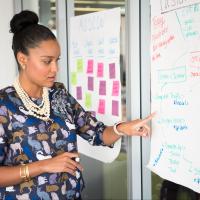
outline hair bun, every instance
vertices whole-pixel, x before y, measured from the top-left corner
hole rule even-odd
[[[13,17],[10,22],[10,32],[14,33],[14,34],[18,32],[31,25],[38,24],[39,19],[37,15],[33,12],[28,10],[24,10],[17,14],[13,16]]]

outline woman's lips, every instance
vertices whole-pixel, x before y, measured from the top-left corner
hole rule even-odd
[[[53,81],[55,81],[56,77],[54,76],[52,77],[48,77],[48,80]]]

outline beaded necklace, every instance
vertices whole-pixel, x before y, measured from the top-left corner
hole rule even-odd
[[[35,104],[28,95],[23,89],[20,84],[19,79],[20,78],[17,78],[14,83],[13,85],[16,91],[23,103],[28,112],[28,114],[40,119],[47,121],[50,119],[50,105],[48,89],[47,87],[43,87],[42,101],[40,105]]]

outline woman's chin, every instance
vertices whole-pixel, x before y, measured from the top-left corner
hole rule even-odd
[[[52,82],[48,82],[46,85],[45,83],[45,87],[51,88],[54,84],[54,81],[50,81]]]

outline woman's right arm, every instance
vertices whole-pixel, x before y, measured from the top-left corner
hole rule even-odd
[[[20,176],[20,168],[23,166],[19,165],[14,167],[2,166],[0,168],[0,178],[1,176],[0,183],[0,187],[10,186],[18,184],[22,182],[23,182],[23,180]],[[42,167],[40,166],[42,162],[38,161],[30,164],[28,164],[28,166],[29,172],[31,177],[34,177],[39,175],[43,173],[44,173]]]
[[[49,159],[38,161],[31,163],[27,164],[30,176],[32,178],[44,173],[52,173],[67,172],[73,175],[75,175],[76,167],[80,170],[82,170],[83,169],[81,165],[73,160],[72,158],[78,157],[78,153],[72,153],[66,152],[59,155]],[[20,169],[21,165],[13,167],[1,166],[0,169],[0,178],[1,176],[0,183],[0,187],[3,187],[15,185],[20,183],[24,181],[23,180],[20,176]]]

